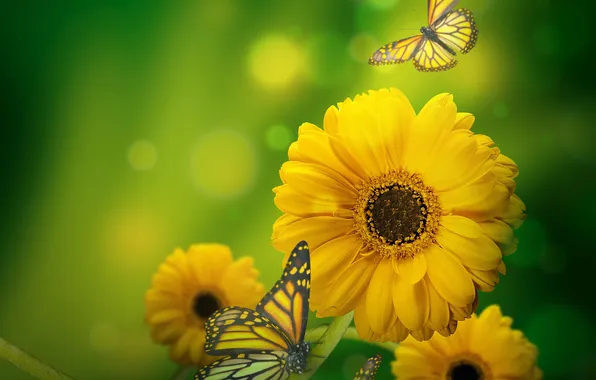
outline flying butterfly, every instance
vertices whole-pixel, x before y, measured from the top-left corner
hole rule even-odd
[[[210,355],[225,357],[199,370],[193,377],[198,380],[284,380],[289,378],[291,373],[303,373],[306,369],[306,361],[310,348],[310,343],[304,341],[308,319],[310,288],[310,252],[306,242],[302,241],[295,246],[290,255],[281,278],[259,303],[254,310],[238,307],[229,307],[217,311],[206,322],[206,338],[205,351]]]
[[[357,372],[353,380],[374,380],[376,374],[380,366],[382,359],[381,355],[378,354],[368,359],[364,366]]]
[[[452,10],[460,0],[428,0],[428,26],[423,26],[420,30],[421,34],[392,42],[378,49],[369,59],[369,64],[377,66],[382,65],[404,63],[413,58],[414,67],[419,71],[432,72],[449,70],[457,65],[456,50],[466,55],[476,44],[478,36],[478,31],[473,15],[469,10],[464,8]]]

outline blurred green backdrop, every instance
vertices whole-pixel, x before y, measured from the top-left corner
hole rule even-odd
[[[459,4],[473,10],[480,30],[479,43],[453,70],[443,73],[418,73],[411,64],[374,68],[365,63],[371,52],[386,42],[412,35],[426,22],[426,0],[243,1],[233,0],[162,2],[109,0],[48,2],[36,1],[3,2],[0,25],[4,53],[0,63],[2,103],[0,166],[2,180],[0,246],[0,335],[79,379],[165,379],[175,370],[164,347],[152,344],[143,321],[143,296],[159,263],[178,246],[185,249],[195,242],[220,242],[230,245],[236,257],[252,255],[267,287],[278,277],[281,257],[269,244],[272,223],[280,214],[273,204],[272,188],[280,183],[278,171],[302,121],[320,124],[327,106],[370,89],[393,86],[403,90],[417,109],[439,92],[452,92],[460,109],[477,115],[475,132],[488,134],[521,168],[517,192],[528,206],[528,219],[520,231],[519,251],[508,259],[509,270],[494,293],[480,295],[480,309],[497,302],[540,349],[539,363],[547,379],[596,379],[596,339],[594,296],[586,292],[592,287],[596,259],[592,228],[596,213],[593,146],[594,78],[589,51],[595,47],[588,16],[596,11],[596,5],[512,0],[464,0]],[[376,347],[344,341],[317,375],[318,379],[349,379]],[[30,378],[4,362],[0,362],[0,378],[17,380]],[[382,352],[385,361],[378,379],[390,379],[391,352]]]

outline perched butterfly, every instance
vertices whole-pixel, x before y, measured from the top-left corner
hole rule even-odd
[[[354,380],[374,380],[376,374],[380,366],[382,359],[381,355],[378,354],[368,359],[364,366],[355,374]]]
[[[292,372],[301,373],[306,370],[306,361],[310,348],[310,343],[304,341],[308,318],[310,289],[310,255],[307,243],[303,241],[296,245],[290,255],[281,278],[253,310],[239,307],[228,307],[214,313],[206,323],[206,339],[205,350],[208,354],[217,356],[225,355],[225,357],[199,370],[195,375],[194,379],[221,380],[231,379],[240,380],[283,380],[288,378]]]
[[[459,0],[428,0],[428,26],[423,26],[420,30],[421,34],[389,43],[375,51],[369,59],[369,65],[382,65],[398,63],[403,63],[413,58],[414,65],[418,71],[432,72],[443,71],[453,68],[458,62],[455,58],[457,49],[463,54],[468,53],[476,44],[478,33],[473,14],[467,9],[461,9],[453,10]]]

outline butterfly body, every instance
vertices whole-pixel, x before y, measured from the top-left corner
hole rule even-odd
[[[438,44],[444,49],[454,56],[456,55],[456,52],[439,38],[438,34],[434,31],[432,27],[424,26],[420,29],[421,35],[422,33],[423,38]]]
[[[459,0],[428,0],[428,26],[423,26],[420,30],[421,34],[392,42],[376,50],[369,59],[369,64],[376,65],[398,64],[413,60],[416,70],[430,72],[443,71],[453,68],[459,62],[455,59],[456,51],[466,54],[475,46],[478,35],[478,30],[472,13],[464,8],[453,10]]]
[[[287,380],[292,373],[302,374],[307,368],[307,360],[310,349],[310,343],[304,341],[308,319],[310,288],[310,253],[306,242],[300,242],[291,253],[281,278],[259,303],[254,310],[240,307],[229,307],[217,311],[205,322],[206,336],[205,350],[208,354],[225,357],[199,370],[195,375],[196,380]]]

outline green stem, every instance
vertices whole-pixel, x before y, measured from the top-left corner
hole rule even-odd
[[[41,362],[40,360],[25,352],[1,338],[0,339],[0,357],[11,363],[18,368],[32,376],[40,380],[74,380],[73,378],[56,370],[53,368]]]
[[[355,328],[350,326],[346,331],[343,337],[345,339],[354,340],[375,345],[381,348],[385,349],[389,351],[394,352],[399,345],[398,343],[390,342],[375,342],[363,340],[360,338]]]
[[[352,321],[354,312],[353,311],[341,317],[336,317],[327,330],[318,337],[315,335],[320,335],[314,329],[307,339],[308,341],[313,342],[312,349],[307,362],[307,372],[300,374],[294,374],[289,378],[292,380],[306,380],[313,376],[317,370],[331,353],[343,336]]]

